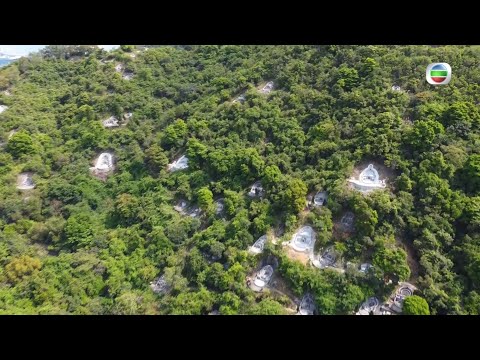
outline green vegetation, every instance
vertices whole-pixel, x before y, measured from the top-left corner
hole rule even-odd
[[[224,314],[287,314],[288,300],[271,290],[257,294],[246,287],[246,278],[269,253],[280,261],[276,273],[298,298],[308,291],[315,297],[319,314],[352,314],[367,297],[387,298],[397,281],[414,280],[424,299],[411,296],[404,301],[405,314],[480,314],[480,48],[464,46],[160,46],[141,51],[130,44],[108,53],[94,46],[52,46],[0,69],[0,105],[9,106],[0,117],[0,314],[207,314],[215,309]],[[310,224],[317,233],[317,248],[333,245],[344,261],[373,263],[375,269],[370,275],[348,270],[344,273],[306,266],[288,257],[279,245],[268,244],[264,254],[254,257],[246,251],[263,234],[284,230],[283,242],[302,224]],[[389,169],[388,189],[365,196],[347,189],[346,181],[358,164],[368,162],[384,165]],[[440,59],[453,67],[453,78],[448,86],[431,87],[425,80],[425,66]],[[88,172],[98,154],[105,151],[114,153],[117,169],[103,181]],[[328,191],[327,206],[303,212],[307,195],[319,190]],[[335,227],[346,210],[355,213],[355,230],[351,235],[339,234]],[[172,208],[181,198],[202,210],[200,217],[183,216]],[[33,172],[36,189],[27,191],[16,190],[16,177],[21,172]],[[120,119],[129,111],[134,116],[118,128],[104,129],[101,121],[113,115]],[[168,173],[166,165],[185,153],[189,159],[189,169]],[[163,274],[170,291],[166,294],[155,294],[148,284]],[[246,196],[254,181],[261,181],[266,193],[261,199]],[[268,96],[255,89],[273,79],[276,88]],[[127,81],[114,68],[118,63],[135,76]],[[225,206],[222,216],[216,215],[215,201],[223,197]],[[242,93],[246,101],[231,102]],[[401,86],[401,91],[392,91],[393,84]]]
[[[425,299],[416,295],[413,295],[408,297],[404,300],[403,307],[403,313],[406,315],[430,315],[430,312],[428,304]]]

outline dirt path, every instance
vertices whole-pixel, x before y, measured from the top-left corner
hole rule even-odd
[[[417,259],[415,251],[411,243],[407,241],[402,237],[396,237],[396,241],[398,245],[406,251],[407,255],[407,263],[410,269],[411,273],[409,280],[411,284],[416,285],[420,270],[420,265]]]

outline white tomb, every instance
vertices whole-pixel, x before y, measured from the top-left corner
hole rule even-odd
[[[162,275],[156,280],[150,283],[150,286],[155,293],[168,293],[171,288],[168,284],[166,280],[164,275]]]
[[[392,91],[401,91],[401,87],[397,85],[393,85],[391,88]]]
[[[360,269],[359,271],[363,273],[367,273],[369,270],[373,268],[373,267],[374,266],[369,263],[363,263],[360,265]]]
[[[353,229],[354,221],[354,214],[351,212],[346,212],[341,219],[341,225],[344,230],[351,230]]]
[[[21,190],[29,190],[35,188],[36,185],[35,184],[32,179],[31,174],[27,173],[22,173],[18,175],[17,184],[17,188]]]
[[[401,283],[401,285],[397,291],[394,297],[393,302],[391,306],[391,309],[397,312],[401,312],[403,309],[403,303],[405,299],[409,296],[413,295],[413,294],[416,289],[414,286],[408,283]]]
[[[245,94],[243,94],[237,97],[237,98],[233,100],[233,103],[239,102],[242,103],[246,100],[246,98]]]
[[[215,212],[217,215],[221,215],[223,213],[225,205],[223,197],[222,199],[217,199],[219,200],[215,201]]]
[[[320,256],[312,256],[311,259],[313,265],[318,268],[322,269],[330,267],[333,267],[336,261],[336,255],[333,249],[333,248],[330,247],[325,250]]]
[[[188,207],[188,203],[184,200],[180,200],[174,207],[175,210],[183,214],[187,212],[186,211]]]
[[[131,72],[124,72],[124,74],[122,76],[123,79],[126,80],[130,80],[132,79],[134,74]]]
[[[113,170],[113,158],[112,154],[105,152],[106,153],[101,153],[98,158],[95,165],[95,170],[104,171],[108,171]]]
[[[8,136],[8,140],[10,140],[14,134],[15,135],[18,131],[19,130],[14,130],[10,131],[10,132]]]
[[[370,315],[370,313],[374,313],[377,309],[379,305],[379,301],[376,297],[372,297],[368,299],[361,305],[359,311],[355,314],[358,315]]]
[[[115,66],[115,70],[118,72],[122,72],[123,70],[123,66],[122,64],[118,64]]]
[[[188,158],[184,155],[177,160],[168,165],[168,170],[172,172],[185,169],[188,168]]]
[[[313,252],[315,241],[315,232],[311,226],[303,226],[294,234],[289,244],[293,249],[299,252],[304,252],[309,253]]]
[[[263,252],[265,244],[267,240],[267,236],[265,235],[263,235],[249,248],[249,252],[255,254],[259,254],[262,252]]]
[[[111,117],[102,121],[103,126],[107,128],[116,127],[120,126],[119,125],[119,122],[117,118],[115,116],[111,116]]]
[[[315,302],[313,296],[310,294],[306,294],[302,299],[299,307],[299,311],[298,314],[301,315],[313,315],[315,314],[316,308]]]
[[[362,192],[368,192],[377,189],[381,189],[386,188],[385,180],[380,180],[379,177],[378,171],[374,168],[373,164],[369,164],[368,167],[363,170],[360,174],[358,179],[353,178],[353,177],[348,180],[354,187],[356,189]]]
[[[314,206],[323,206],[328,197],[326,191],[319,191],[314,197],[313,202]]]
[[[261,289],[263,289],[270,281],[273,275],[273,269],[271,265],[267,265],[261,269],[257,274],[254,281],[254,285]]]
[[[0,105],[0,113],[2,113],[8,109],[8,107],[4,105]]]
[[[263,186],[259,180],[252,185],[250,190],[248,194],[248,196],[253,197],[259,197],[263,196],[264,192]]]
[[[268,81],[265,86],[259,91],[264,94],[268,94],[272,91],[274,87],[274,83],[272,81]]]

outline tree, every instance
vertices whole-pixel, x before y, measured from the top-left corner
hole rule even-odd
[[[404,281],[408,279],[410,275],[410,270],[406,261],[406,252],[401,249],[394,249],[382,248],[374,254],[373,261],[373,265],[378,268],[382,270],[384,274],[390,277],[394,276],[400,281]]]
[[[186,123],[181,119],[177,119],[174,123],[170,125],[165,128],[163,140],[167,145],[172,146],[180,146],[184,144],[187,140],[186,136],[188,131]]]
[[[135,49],[135,45],[120,45],[121,50],[125,52],[131,52]]]
[[[142,215],[141,207],[140,206],[140,202],[135,196],[125,193],[118,196],[115,203],[115,213],[118,217],[121,223],[125,225],[130,225],[140,219]]]
[[[37,258],[33,258],[27,255],[23,255],[13,258],[5,267],[5,274],[8,281],[14,284],[21,281],[21,280],[37,271],[41,268],[41,261]]]
[[[263,183],[265,187],[270,188],[278,184],[282,177],[282,174],[278,166],[274,165],[270,165],[265,168],[264,172]]]
[[[463,171],[466,176],[462,177],[463,181],[466,185],[467,189],[471,192],[475,192],[478,193],[480,189],[480,154],[474,154],[469,156]]]
[[[412,132],[410,133],[409,140],[410,144],[416,149],[421,152],[430,150],[433,146],[438,138],[438,136],[445,133],[444,128],[442,124],[434,120],[420,120],[415,122]]]
[[[146,157],[146,161],[150,171],[154,174],[157,175],[159,171],[167,166],[168,162],[168,158],[162,148],[157,144],[152,144],[145,152]]]
[[[338,70],[339,78],[337,82],[339,85],[347,90],[351,89],[358,84],[359,78],[357,70],[353,68],[343,67],[342,67]]]
[[[93,220],[90,214],[82,212],[78,214],[70,216],[66,222],[64,231],[65,233],[65,241],[68,246],[75,249],[85,247],[91,245],[94,239],[94,230],[92,224]]]
[[[408,315],[430,315],[429,305],[428,304],[425,299],[416,295],[413,295],[406,298],[405,299],[403,303],[403,314]]]
[[[32,139],[28,133],[23,130],[21,130],[12,135],[12,136],[8,141],[7,146],[7,150],[13,157],[18,158],[24,155],[29,155],[35,153],[35,148]]]
[[[213,199],[213,193],[206,187],[202,187],[204,188],[200,188],[197,192],[198,204],[202,210],[207,211],[212,210],[214,206]]]
[[[115,299],[115,304],[113,310],[113,314],[118,315],[134,315],[139,313],[139,305],[140,297],[132,292],[126,292],[121,295]]]
[[[262,300],[257,304],[256,304],[249,309],[245,312],[249,315],[286,315],[286,310],[282,305],[275,301],[267,298]]]

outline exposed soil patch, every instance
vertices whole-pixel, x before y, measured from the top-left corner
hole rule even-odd
[[[286,245],[284,248],[286,254],[290,259],[295,260],[300,262],[304,265],[308,265],[309,261],[309,255],[306,253],[302,252],[298,252],[291,248],[290,246]]]

